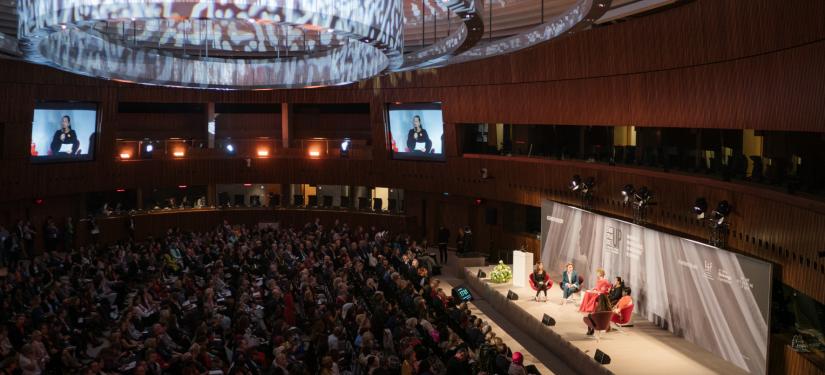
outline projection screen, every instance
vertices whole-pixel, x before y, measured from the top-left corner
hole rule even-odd
[[[554,276],[560,275],[566,263],[571,262],[585,279],[584,288],[594,286],[596,269],[603,268],[611,283],[616,276],[621,276],[632,290],[636,312],[663,328],[700,346],[752,374],[766,374],[772,264],[691,240],[546,200],[542,206],[542,260]]]

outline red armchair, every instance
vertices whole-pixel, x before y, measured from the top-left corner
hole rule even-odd
[[[634,307],[633,303],[619,310],[619,314],[614,313],[611,318],[611,321],[617,326],[617,330],[622,331],[619,327],[625,326],[630,324]]]
[[[553,282],[550,278],[548,274],[545,272],[544,276],[545,286],[546,284],[546,289],[549,290],[552,288]],[[531,287],[534,291],[538,292],[539,289],[533,277],[532,273],[529,278],[529,282]]]
[[[584,317],[583,320],[588,327],[593,327],[597,341],[600,341],[600,332],[610,329],[611,317],[615,314],[611,311],[602,311],[593,313],[588,316]],[[588,321],[592,317],[592,324]]]

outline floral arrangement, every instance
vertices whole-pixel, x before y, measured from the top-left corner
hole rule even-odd
[[[500,260],[498,265],[496,265],[491,273],[491,281],[495,283],[504,283],[510,281],[512,278],[512,270],[508,265],[504,264],[502,260]]]

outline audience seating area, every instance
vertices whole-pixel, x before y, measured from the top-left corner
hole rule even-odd
[[[251,227],[225,223],[204,234],[170,229],[165,237],[138,242],[125,239],[113,245],[84,246],[70,251],[24,252],[14,259],[4,258],[0,274],[0,319],[8,324],[0,328],[0,358],[5,371],[21,373],[224,374],[447,374],[508,373],[513,354],[484,321],[470,314],[467,304],[457,304],[428,273],[432,260],[410,237],[373,228],[354,228],[339,222],[327,227],[316,221],[300,227],[273,226]]]

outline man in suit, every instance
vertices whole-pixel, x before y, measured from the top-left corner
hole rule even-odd
[[[569,300],[572,294],[580,290],[581,286],[579,281],[579,277],[577,273],[574,269],[574,265],[572,263],[568,263],[565,270],[562,275],[561,286],[563,293],[563,299],[562,304]]]

